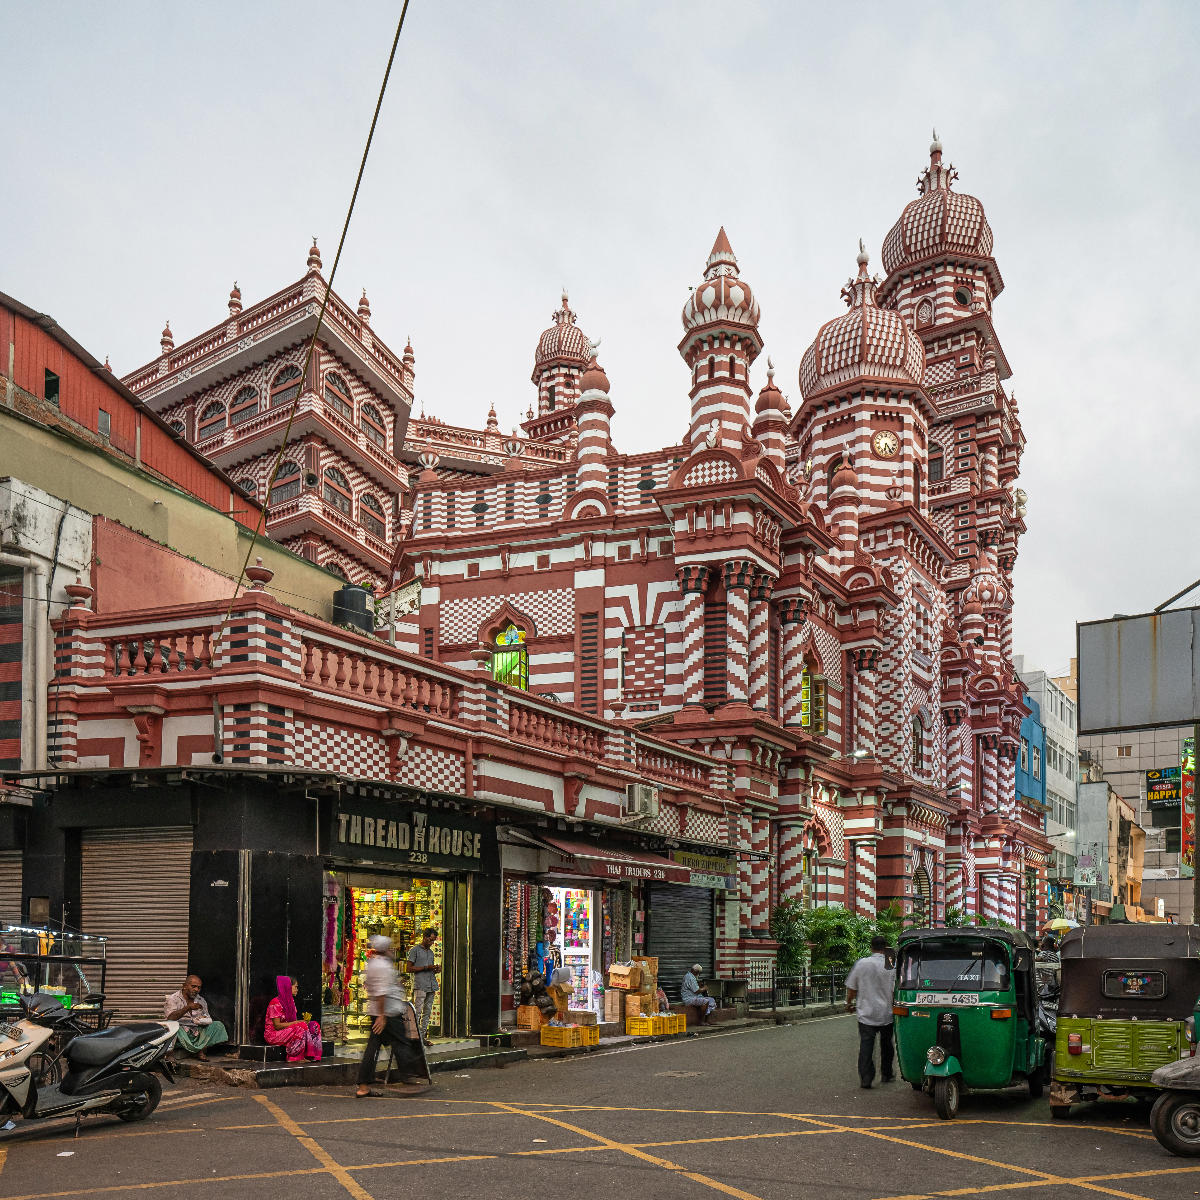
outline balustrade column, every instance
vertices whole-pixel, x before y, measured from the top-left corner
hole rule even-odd
[[[724,567],[724,579],[726,591],[727,637],[726,689],[728,701],[746,703],[749,697],[749,593],[753,565],[744,559],[726,563]]]
[[[709,566],[695,564],[676,567],[677,580],[683,593],[684,605],[682,622],[683,662],[683,705],[701,705],[704,698],[704,616],[705,598],[709,577]]]

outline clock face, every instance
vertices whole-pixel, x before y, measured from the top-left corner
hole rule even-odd
[[[893,457],[899,449],[899,439],[897,434],[890,430],[880,430],[873,435],[872,444],[875,453],[881,457]]]

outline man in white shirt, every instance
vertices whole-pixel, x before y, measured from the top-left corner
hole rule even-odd
[[[893,1002],[895,971],[887,966],[887,939],[877,934],[870,941],[871,954],[855,962],[845,981],[847,1010],[856,1010],[860,1041],[858,1064],[861,1088],[870,1089],[873,1085],[875,1071],[874,1058],[874,1043],[877,1035],[880,1042],[880,1068],[881,1082],[888,1083],[894,1079]]]
[[[358,1098],[377,1097],[383,1094],[370,1086],[374,1081],[377,1055],[383,1044],[393,1045],[395,1064],[404,1083],[425,1082],[417,1025],[392,959],[393,947],[391,939],[383,935],[374,935],[369,938],[369,954],[364,972],[368,1011],[372,1018],[371,1030],[360,1067],[356,1094]]]

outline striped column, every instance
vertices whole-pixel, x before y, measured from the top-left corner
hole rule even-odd
[[[780,714],[784,724],[799,725],[801,718],[801,676],[803,668],[802,648],[808,598],[789,596],[776,601],[784,629],[784,648],[780,697]]]
[[[681,627],[683,651],[683,664],[682,697],[684,705],[701,705],[704,697],[704,617],[705,597],[709,576],[709,566],[698,564],[677,566],[675,574],[684,599]]]
[[[769,856],[770,848],[770,821],[765,815],[754,815],[751,821],[752,848],[758,856],[751,860],[752,872],[751,890],[752,894],[750,924],[751,929],[755,934],[766,935],[769,929],[769,913],[770,905],[769,886],[771,861]]]
[[[739,917],[740,932],[744,935],[749,932],[753,901],[752,861],[747,855],[738,857],[738,879],[740,912]],[[738,846],[743,849],[751,849],[753,845],[751,816],[745,811],[737,815]]]
[[[779,862],[778,866],[779,896],[781,900],[799,898],[803,895],[803,877],[805,838],[803,824],[788,824],[781,826],[779,845]]]
[[[604,391],[592,389],[583,394],[575,409],[579,439],[577,449],[577,490],[606,492],[608,479],[608,459],[610,436],[610,419],[614,410]]]
[[[770,655],[769,651],[770,625],[770,599],[775,579],[765,573],[758,573],[754,578],[749,594],[748,656],[749,678],[749,703],[753,709],[765,712],[768,706]]]
[[[877,675],[873,668],[865,665],[857,669],[856,678],[856,711],[854,715],[855,725],[849,740],[852,749],[863,748],[877,753]],[[859,652],[862,662],[870,663],[872,655],[865,648]]]
[[[724,570],[727,613],[727,697],[730,702],[747,702],[749,695],[749,591],[752,575],[752,565],[743,559],[725,563]]]
[[[851,910],[865,916],[874,917],[876,909],[877,869],[877,843],[870,839],[856,841],[854,848],[847,847],[854,855],[854,868],[853,895],[848,899]]]

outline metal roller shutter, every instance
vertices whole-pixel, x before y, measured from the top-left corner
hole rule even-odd
[[[22,855],[20,851],[0,851],[0,923],[6,922],[21,923],[23,918],[22,891]]]
[[[179,988],[187,972],[192,827],[84,830],[82,841],[82,928],[85,933],[107,937],[106,1006],[114,1008],[116,1021],[144,1018],[161,1018],[164,998]]]
[[[647,955],[659,958],[659,984],[672,1002],[679,1002],[682,977],[694,963],[701,963],[708,978],[713,975],[714,919],[714,893],[711,889],[673,885],[650,885],[647,903],[646,928]]]

